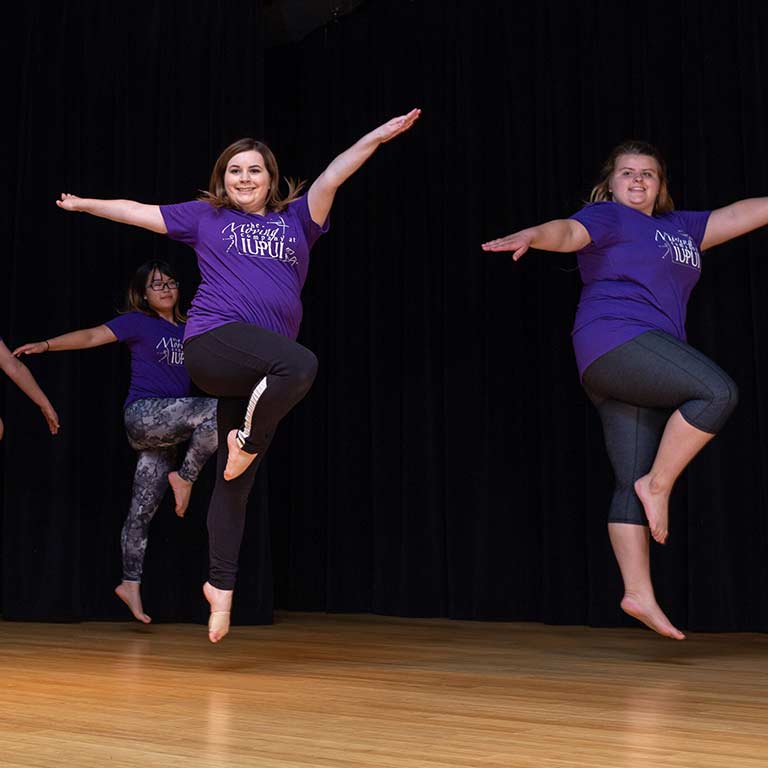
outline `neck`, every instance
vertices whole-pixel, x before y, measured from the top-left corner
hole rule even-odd
[[[155,310],[157,315],[170,323],[175,324],[173,310],[167,310],[161,311]]]

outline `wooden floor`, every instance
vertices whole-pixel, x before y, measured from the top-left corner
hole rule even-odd
[[[260,766],[264,768],[331,767],[422,768],[490,766],[599,767],[648,766],[754,768],[768,767],[768,635],[695,635],[682,642],[661,639],[644,630],[601,630],[528,624],[412,620],[364,616],[282,613],[272,627],[236,627],[220,646],[209,645],[203,626],[114,623],[62,624],[0,623],[0,764],[5,768],[39,766],[63,768]]]

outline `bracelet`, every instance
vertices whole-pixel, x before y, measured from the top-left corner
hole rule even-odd
[[[45,340],[45,342],[47,346],[45,351],[48,352],[50,349],[50,344],[48,340]]]

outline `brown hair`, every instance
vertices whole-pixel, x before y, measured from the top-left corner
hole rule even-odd
[[[666,162],[657,148],[647,142],[635,140],[627,140],[614,148],[602,166],[598,183],[593,188],[589,197],[589,202],[609,201],[613,199],[609,187],[610,178],[614,172],[618,157],[625,154],[630,154],[650,156],[656,160],[658,166],[660,187],[654,206],[653,214],[661,214],[671,212],[674,208],[674,204],[668,190]]]
[[[202,193],[198,199],[208,203],[216,208],[228,207],[233,208],[239,207],[227,196],[224,181],[224,177],[228,164],[232,157],[242,152],[251,151],[259,152],[264,160],[266,170],[270,177],[270,188],[264,205],[268,211],[280,212],[291,202],[298,198],[301,191],[305,184],[303,180],[299,181],[289,178],[285,180],[288,186],[288,193],[285,197],[281,196],[279,189],[280,176],[276,159],[269,147],[262,142],[251,138],[241,138],[224,149],[215,162],[210,178],[208,191]]]
[[[158,317],[157,313],[151,308],[146,298],[148,277],[156,272],[167,275],[171,279],[178,281],[175,270],[166,262],[157,260],[152,260],[144,263],[138,268],[130,280],[122,313],[137,311],[153,317]],[[173,309],[173,318],[177,323],[186,321],[186,316],[179,308],[179,295]]]

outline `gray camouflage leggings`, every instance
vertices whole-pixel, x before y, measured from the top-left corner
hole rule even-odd
[[[140,582],[150,523],[168,487],[167,474],[175,468],[178,444],[189,440],[189,447],[178,473],[185,480],[194,482],[205,462],[217,450],[216,399],[200,397],[179,398],[148,398],[135,401],[125,409],[124,419],[129,445],[138,452],[131,504],[121,534],[124,581]]]

